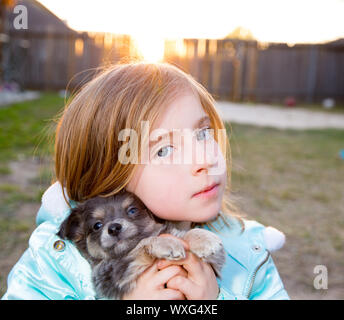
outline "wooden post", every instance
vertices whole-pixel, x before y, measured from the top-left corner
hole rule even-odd
[[[0,34],[1,36],[4,32],[5,22],[4,23],[5,15],[5,5],[4,5],[2,0],[0,0]],[[3,57],[2,53],[3,47],[1,39],[0,41],[0,84],[3,80],[3,66],[2,68],[3,62]]]
[[[308,72],[307,77],[307,101],[308,103],[312,103],[314,99],[314,95],[316,83],[317,68],[317,64],[319,47],[315,45],[311,45],[310,48],[310,55]]]
[[[72,85],[73,88],[72,81],[73,83],[72,79],[75,73],[75,40],[74,36],[69,36],[68,39],[68,48],[67,75],[67,81],[68,85]]]
[[[52,80],[53,76],[52,71],[54,62],[52,56],[53,56],[54,48],[54,41],[52,31],[48,30],[47,36],[45,38],[45,46],[44,50],[46,51],[45,55],[44,70],[44,88],[47,89],[52,89]]]
[[[183,59],[183,66],[184,70],[188,73],[190,73],[192,65],[191,63],[192,61],[191,55],[193,54],[191,53],[192,47],[192,43],[190,40],[184,39],[184,44],[185,48],[184,52],[185,52]]]
[[[213,52],[214,61],[213,80],[213,91],[215,95],[216,95],[218,99],[221,98],[220,95],[220,85],[222,66],[223,57],[222,52],[222,48],[219,48],[219,46],[221,42],[218,40],[216,40],[216,49],[214,53]]]
[[[199,57],[199,39],[195,39],[194,54],[195,68],[195,72],[194,70],[195,77],[198,82],[200,82],[201,77],[200,72],[200,65],[201,61]]]
[[[188,41],[190,41],[190,45],[188,48],[188,55],[190,62],[190,74],[197,80],[198,67],[197,50],[197,41],[196,39],[192,39]]]
[[[248,46],[248,71],[247,84],[248,92],[247,97],[249,101],[255,101],[256,97],[255,95],[256,87],[257,70],[258,54],[257,42],[253,42],[255,43],[249,43]]]
[[[238,41],[237,46],[236,54],[233,60],[234,73],[233,86],[233,101],[238,101],[241,99],[242,87],[242,60],[244,52],[244,48],[242,43]]]
[[[207,39],[206,41],[205,54],[203,58],[202,78],[202,83],[208,90],[209,75],[210,67],[209,48],[209,40]]]

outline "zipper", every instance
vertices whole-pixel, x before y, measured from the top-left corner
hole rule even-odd
[[[266,263],[270,256],[270,253],[267,249],[267,254],[263,261],[262,261],[254,271],[251,276],[249,287],[248,291],[246,295],[246,298],[249,299],[250,295],[251,295],[254,282],[256,275],[260,268]]]

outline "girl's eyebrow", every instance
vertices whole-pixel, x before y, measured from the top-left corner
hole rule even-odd
[[[203,125],[207,123],[210,123],[210,119],[208,115],[201,117],[196,123],[195,123],[193,128],[194,130],[201,127]],[[151,147],[155,145],[157,143],[165,138],[165,136],[169,135],[171,140],[171,136],[173,133],[173,129],[168,132],[159,136],[157,140],[150,141],[149,146]]]
[[[210,119],[208,115],[204,116],[197,121],[194,126],[193,129],[196,129],[200,127],[204,124],[206,123],[210,123]]]
[[[157,139],[149,142],[149,146],[150,148],[165,138],[165,136],[169,135],[170,139],[172,138],[173,131],[172,130],[167,133],[163,134],[159,136],[158,137]]]

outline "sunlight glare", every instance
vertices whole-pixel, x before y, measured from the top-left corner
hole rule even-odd
[[[159,59],[163,54],[162,43],[149,38],[159,35],[168,38],[182,38],[219,39],[224,37],[238,26],[248,28],[257,40],[264,42],[304,43],[330,41],[340,37],[344,37],[344,26],[343,22],[344,0],[291,0],[287,1],[265,0],[208,0],[204,1],[194,0],[174,0],[171,4],[164,1],[148,0],[114,1],[99,0],[96,2],[88,0],[38,0],[63,20],[68,21],[68,26],[80,31],[92,31],[134,35],[136,33],[140,33],[139,41],[141,51],[145,58],[153,60]],[[114,18],[114,12],[119,13]],[[149,39],[144,39],[147,35]]]
[[[134,43],[137,47],[139,53],[144,60],[151,62],[158,62],[163,60],[164,56],[164,38],[162,37],[154,37],[148,36],[141,35],[137,36],[134,36]]]

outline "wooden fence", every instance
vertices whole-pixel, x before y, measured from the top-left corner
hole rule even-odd
[[[128,56],[137,57],[137,52],[129,35],[119,35],[107,33],[73,33],[67,34],[61,33],[17,32],[10,32],[10,40],[3,45],[3,50],[4,80],[18,82],[22,87],[32,89],[66,89],[67,83],[69,88],[73,88],[79,86],[90,78],[99,66],[109,63],[115,63]]]
[[[259,43],[255,41],[243,41],[231,39],[218,40],[200,39],[187,39],[167,42],[165,48],[165,60],[179,66],[184,70],[189,72],[211,92],[216,98],[241,101],[280,102],[290,96],[300,101],[309,103],[318,102],[327,97],[333,98],[340,102],[344,102],[344,42],[340,41],[326,44],[310,45],[306,44],[291,46],[284,44]]]
[[[309,102],[317,102],[328,97],[334,98],[338,102],[344,102],[344,41],[315,45],[296,45],[292,47],[285,44],[270,44],[230,39],[217,40],[201,39],[183,39],[176,41],[165,41],[165,61],[172,63],[194,76],[201,83],[218,99],[240,101],[281,102],[290,95],[300,101]],[[129,57],[138,57],[138,53],[130,36],[101,33],[80,33],[62,34],[12,31],[9,36],[10,41],[3,44],[3,53],[4,79],[18,81],[24,88],[39,89],[65,89],[68,83],[70,88],[78,86],[88,80],[98,66],[108,63],[114,63]]]

